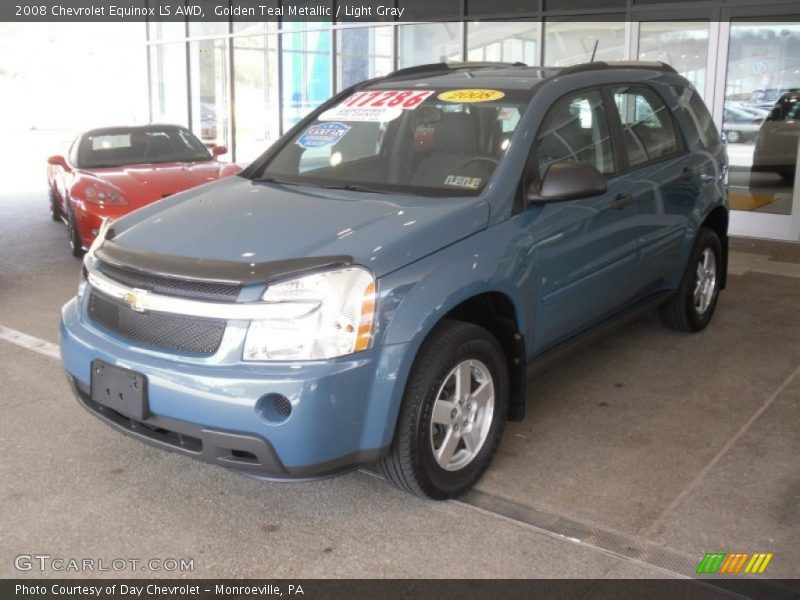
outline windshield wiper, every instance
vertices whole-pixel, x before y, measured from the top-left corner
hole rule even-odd
[[[360,192],[371,193],[386,194],[390,192],[354,184],[342,184],[340,185],[331,185],[319,186],[326,189],[351,191]]]
[[[287,180],[272,176],[267,176],[260,178],[252,180],[258,182],[271,183],[275,183],[285,185],[289,185],[298,186],[302,183]]]

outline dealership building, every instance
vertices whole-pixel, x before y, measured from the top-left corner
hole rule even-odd
[[[187,124],[205,140],[229,146],[231,160],[245,163],[253,159],[297,121],[336,92],[363,80],[420,64],[456,61],[499,61],[561,67],[591,61],[646,60],[667,62],[697,87],[729,141],[731,224],[733,234],[788,240],[800,240],[800,205],[791,182],[769,173],[750,174],[757,130],[781,95],[800,86],[800,17],[796,2],[688,1],[675,22],[676,4],[648,0],[611,0],[602,11],[586,0],[532,0],[533,10],[520,11],[518,0],[448,0],[424,9],[407,8],[402,19],[419,18],[419,22],[235,22],[152,22],[147,26],[150,119]],[[463,22],[424,22],[455,14],[463,14]]]

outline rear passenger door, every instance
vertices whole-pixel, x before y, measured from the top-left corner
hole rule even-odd
[[[649,85],[610,85],[609,92],[613,100],[612,119],[616,124],[624,172],[620,179],[623,194],[633,199],[635,211],[632,221],[638,248],[639,264],[635,277],[643,289],[657,290],[663,287],[673,275],[687,230],[690,211],[694,208],[699,190],[699,175],[684,147],[684,142],[671,111],[661,96]]]
[[[635,228],[636,208],[631,197],[625,194],[626,187],[617,175],[618,168],[608,115],[611,110],[609,97],[599,88],[571,93],[555,102],[543,120],[532,148],[529,170],[537,165],[539,182],[551,164],[562,160],[591,165],[607,177],[607,193],[595,197],[549,203],[528,208],[533,214],[529,226],[534,237],[537,272],[536,306],[534,311],[535,353],[568,338],[621,307],[635,295],[639,285],[635,278],[638,259],[636,255],[638,233]]]

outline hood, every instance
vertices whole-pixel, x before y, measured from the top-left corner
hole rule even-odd
[[[352,256],[356,264],[364,265],[380,277],[485,228],[489,218],[489,207],[485,200],[471,197],[439,198],[356,192],[255,182],[239,177],[230,177],[151,205],[114,222],[114,241],[116,245],[146,252],[197,259],[229,261],[243,263],[261,263],[311,257]]]
[[[197,162],[177,162],[133,165],[81,170],[86,174],[115,186],[124,196],[132,208],[136,208],[179,192],[237,173],[240,169],[235,165],[212,160]]]

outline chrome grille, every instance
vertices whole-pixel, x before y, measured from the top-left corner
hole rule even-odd
[[[97,324],[114,333],[134,342],[152,345],[166,350],[207,355],[213,354],[219,348],[227,322],[223,320],[206,319],[161,313],[135,311],[123,302],[109,297],[93,289],[90,293],[88,301],[88,316]]]

